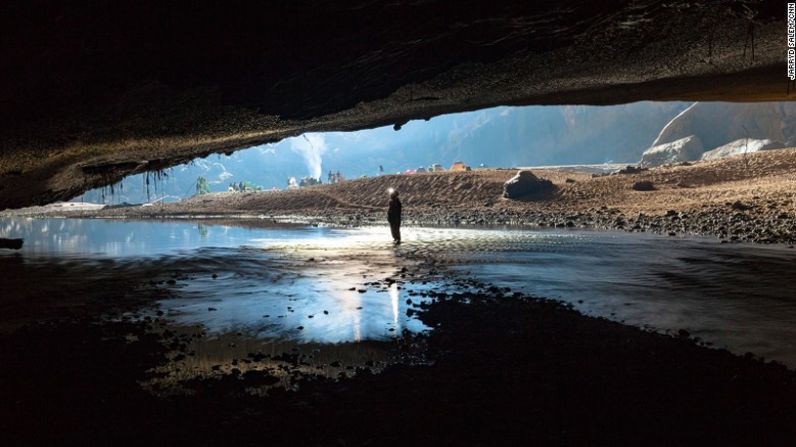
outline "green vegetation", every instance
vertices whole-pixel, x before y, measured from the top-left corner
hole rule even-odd
[[[206,194],[210,192],[210,189],[206,179],[202,176],[197,177],[196,186],[196,194],[194,195],[202,195]]]

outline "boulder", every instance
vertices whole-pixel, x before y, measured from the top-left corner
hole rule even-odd
[[[639,166],[644,167],[658,166],[668,164],[686,161],[698,160],[704,150],[701,140],[696,135],[692,135],[667,143],[653,146],[643,152]]]
[[[545,194],[554,190],[554,186],[550,180],[540,179],[530,171],[526,170],[521,170],[513,177],[504,183],[504,188],[503,197],[510,199],[515,199],[531,195]]]
[[[654,184],[650,181],[637,181],[639,182],[635,182],[632,186],[632,189],[638,191],[651,191],[655,190]]]
[[[712,160],[760,151],[778,149],[786,146],[781,142],[768,139],[750,139],[744,138],[736,140],[703,153],[701,157],[702,160]]]
[[[14,239],[0,238],[0,249],[8,249],[17,250],[21,249],[23,243],[23,239]]]

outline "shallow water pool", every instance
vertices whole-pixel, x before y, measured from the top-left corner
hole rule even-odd
[[[24,266],[31,275],[63,289],[73,282],[112,277],[173,277],[172,294],[158,303],[174,324],[202,328],[216,334],[240,333],[257,338],[312,343],[333,343],[387,340],[406,330],[415,332],[429,329],[405,312],[420,300],[415,294],[434,287],[449,287],[452,277],[470,277],[537,296],[568,301],[582,312],[660,331],[686,330],[704,341],[739,353],[752,352],[796,367],[796,251],[782,247],[722,244],[712,239],[668,237],[640,234],[567,230],[404,228],[404,245],[393,247],[386,227],[350,229],[275,226],[262,222],[130,221],[65,219],[0,219],[0,237],[25,237],[22,251],[1,253],[0,258]],[[445,271],[425,284],[397,281],[407,263],[432,260]]]

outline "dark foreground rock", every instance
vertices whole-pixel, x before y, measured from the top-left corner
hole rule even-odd
[[[788,445],[796,436],[796,375],[781,365],[698,346],[685,333],[675,337],[646,332],[606,320],[586,317],[559,303],[537,299],[471,280],[458,280],[467,292],[422,292],[433,300],[412,310],[434,331],[424,336],[405,335],[390,342],[398,353],[422,345],[427,361],[422,364],[395,364],[379,374],[362,373],[338,381],[297,377],[298,391],[275,390],[266,397],[251,396],[246,390],[274,380],[264,374],[242,374],[236,368],[219,378],[191,381],[191,395],[156,398],[139,387],[170,349],[182,350],[187,342],[174,334],[151,332],[149,321],[98,319],[103,306],[57,321],[32,324],[14,334],[0,336],[0,445],[348,445]],[[404,274],[419,283],[427,276],[409,266]],[[250,353],[246,362],[269,362],[267,356]]]
[[[23,243],[23,239],[16,239],[0,238],[0,249],[8,249],[17,250],[21,249]]]

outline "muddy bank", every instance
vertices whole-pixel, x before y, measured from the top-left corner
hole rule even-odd
[[[284,443],[306,445],[486,445],[549,444],[756,445],[788,445],[796,433],[796,374],[779,364],[699,346],[685,331],[676,337],[650,333],[602,319],[586,317],[564,305],[460,277],[432,257],[383,255],[359,260],[356,290],[407,290],[405,314],[434,330],[416,333],[404,331],[382,341],[321,345],[285,343],[269,351],[240,333],[212,334],[201,328],[175,329],[169,309],[155,304],[201,281],[223,281],[232,285],[242,279],[223,275],[228,270],[269,270],[270,266],[246,261],[239,267],[180,259],[154,268],[122,268],[108,261],[97,267],[112,273],[93,290],[80,290],[82,300],[0,336],[0,438],[4,445],[99,443],[168,445],[192,443],[197,445]],[[363,256],[322,259],[300,253],[295,255],[302,265],[328,264],[334,270]],[[31,282],[38,277],[25,262],[8,262],[3,269]],[[35,308],[47,307],[46,296],[24,301]],[[26,298],[25,280],[17,279],[17,297]],[[86,267],[64,263],[62,275]],[[62,295],[79,292],[62,286]],[[423,284],[445,282],[430,290]]]

